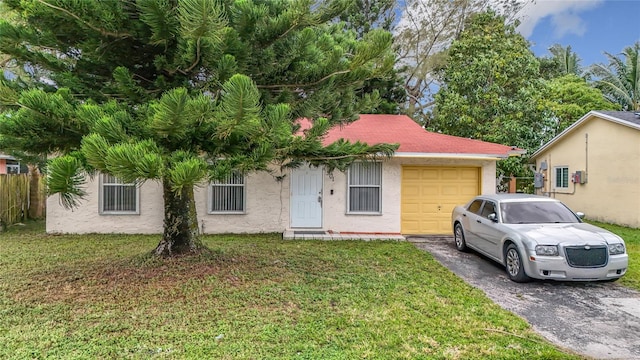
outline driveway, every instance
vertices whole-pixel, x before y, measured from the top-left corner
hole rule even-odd
[[[415,243],[418,248],[429,252],[441,263],[469,284],[482,290],[497,304],[527,320],[535,330],[550,341],[562,347],[584,355],[599,359],[640,359],[640,293],[610,282],[580,283],[548,281],[537,281],[521,284],[509,280],[503,267],[474,252],[462,253],[457,251],[452,238],[433,238],[409,237],[408,240]]]

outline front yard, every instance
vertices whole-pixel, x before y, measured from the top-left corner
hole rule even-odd
[[[355,242],[281,241],[279,235],[241,236],[206,236],[205,241],[212,254],[168,260],[158,260],[145,256],[158,242],[158,236],[95,235],[79,236],[49,236],[44,234],[40,223],[32,229],[13,228],[0,237],[0,358],[173,358],[260,359],[429,359],[433,358],[454,359],[564,359],[579,358],[554,347],[532,331],[526,322],[495,305],[480,291],[465,284],[425,253],[408,243],[384,242]],[[637,284],[631,275],[625,284]]]

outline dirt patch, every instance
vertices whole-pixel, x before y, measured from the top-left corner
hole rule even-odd
[[[245,283],[242,277],[233,274],[250,270],[255,264],[251,259],[240,256],[206,256],[190,257],[186,256],[167,259],[157,258],[135,258],[114,262],[100,262],[76,264],[62,264],[58,267],[28,274],[29,281],[14,289],[14,300],[36,302],[71,302],[75,303],[126,297],[131,299],[144,298],[148,295],[161,294],[168,299],[188,296],[189,291],[185,286],[189,283],[198,283],[201,288],[226,286],[239,287]],[[205,280],[215,279],[215,285],[210,281]]]

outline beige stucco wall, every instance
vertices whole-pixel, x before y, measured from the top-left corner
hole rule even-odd
[[[85,188],[87,195],[78,208],[71,210],[64,209],[59,202],[59,197],[55,195],[48,198],[46,228],[48,233],[135,233],[148,234],[161,233],[163,228],[163,209],[162,188],[158,183],[150,181],[143,184],[140,188],[140,214],[99,214],[99,176],[92,179],[88,178]],[[288,180],[277,182],[273,176],[263,171],[246,176],[246,214],[208,214],[208,186],[195,187],[194,194],[200,229],[207,233],[245,233],[282,232],[288,224],[289,205],[288,200]],[[280,203],[281,193],[285,195]]]
[[[640,227],[640,160],[640,131],[596,117],[591,117],[536,157],[536,166],[539,170],[541,162],[546,161],[549,169],[545,171],[544,188],[537,193],[560,199],[573,210],[583,212],[590,219],[634,227]],[[555,188],[555,173],[553,168],[558,166],[568,166],[570,174],[579,171],[587,171],[587,179],[585,184],[574,184],[570,182],[568,191],[561,191]]]
[[[150,234],[162,232],[163,214],[162,187],[157,183],[149,181],[143,184],[140,189],[140,215],[129,215],[99,214],[99,175],[92,178],[88,178],[85,187],[87,194],[86,198],[80,202],[79,207],[72,210],[67,210],[60,204],[58,195],[50,196],[47,200],[46,231],[50,233],[133,233]]]
[[[402,165],[453,166],[472,166],[481,167],[481,193],[494,193],[496,186],[496,170],[495,161],[486,161],[457,159],[440,159],[394,158],[383,163],[382,195],[382,215],[360,215],[346,214],[347,187],[345,174],[337,171],[330,175],[325,174],[323,181],[323,229],[341,232],[363,232],[400,233],[400,189]],[[86,185],[87,197],[76,210],[66,210],[59,203],[57,194],[47,199],[47,233],[162,233],[163,211],[162,188],[158,183],[148,182],[140,187],[140,215],[108,215],[99,213],[98,195],[99,187],[98,177],[88,180]],[[278,181],[269,173],[261,172],[248,175],[246,179],[246,214],[207,214],[209,190],[206,186],[196,188],[194,192],[200,229],[205,233],[246,233],[281,232],[289,228],[290,189],[288,176],[282,181]]]
[[[385,161],[382,166],[383,171],[382,178],[382,197],[381,201],[382,213],[369,215],[347,214],[347,181],[345,173],[335,172],[332,180],[325,175],[324,184],[323,224],[325,229],[340,232],[363,232],[400,233],[400,168],[394,161]],[[333,189],[333,195],[330,194]]]
[[[209,192],[207,187],[197,188],[194,194],[200,227],[205,233],[252,233],[283,232],[289,224],[289,185],[288,176],[281,181],[277,181],[272,175],[266,172],[259,172],[248,175],[245,181],[246,201],[245,214],[208,214],[208,202]]]

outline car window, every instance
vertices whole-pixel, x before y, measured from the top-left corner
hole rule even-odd
[[[559,202],[542,201],[538,202],[512,202],[502,203],[500,206],[503,223],[512,224],[556,223],[576,223],[580,222],[576,215],[563,204]]]
[[[470,212],[474,213],[479,214],[483,200],[474,200],[469,206],[467,210]]]
[[[486,201],[482,210],[481,216],[485,218],[489,216],[488,215],[492,213],[496,213],[496,211],[495,204],[492,202]]]

